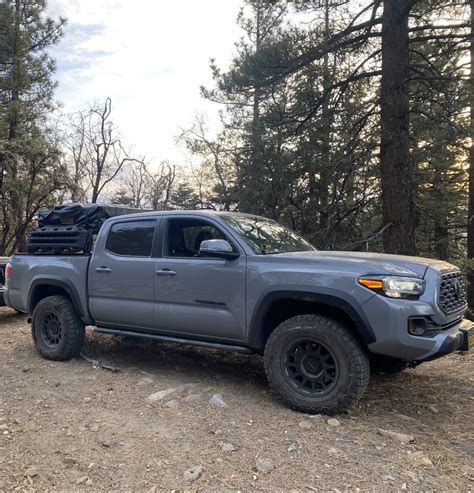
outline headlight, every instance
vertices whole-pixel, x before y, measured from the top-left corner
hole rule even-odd
[[[358,280],[359,284],[376,292],[392,298],[411,298],[420,296],[424,291],[425,285],[425,281],[419,278],[401,277],[388,276],[381,278],[374,277],[360,278]]]

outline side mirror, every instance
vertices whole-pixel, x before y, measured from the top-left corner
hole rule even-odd
[[[225,240],[216,239],[201,241],[199,252],[199,255],[205,257],[221,258],[229,260],[234,260],[238,258],[241,254],[235,252],[229,242]]]

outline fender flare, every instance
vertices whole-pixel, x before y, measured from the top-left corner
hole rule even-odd
[[[374,332],[367,318],[360,308],[356,300],[348,294],[339,292],[336,294],[320,292],[292,290],[277,290],[264,295],[258,302],[250,323],[249,334],[249,340],[252,347],[261,349],[263,345],[261,338],[264,317],[272,304],[280,300],[293,300],[311,302],[329,306],[336,308],[344,312],[350,319],[353,323],[358,333],[366,345],[370,344],[376,341]]]
[[[43,286],[53,286],[61,288],[68,294],[79,317],[83,319],[86,315],[82,306],[79,295],[75,287],[69,282],[63,279],[44,277],[34,279],[30,286],[27,301],[27,312],[30,316],[33,311],[32,303],[33,301],[33,295],[37,289]]]

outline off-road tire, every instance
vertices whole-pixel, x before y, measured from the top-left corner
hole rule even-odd
[[[44,298],[38,303],[33,312],[32,319],[32,334],[35,345],[40,354],[46,359],[60,361],[67,360],[79,355],[84,342],[85,332],[85,326],[77,314],[71,300],[65,296],[56,295]],[[46,317],[54,318],[60,328],[60,335],[56,344],[48,344],[47,338],[42,327]]]
[[[391,358],[373,354],[370,357],[370,365],[372,374],[376,374],[395,375],[400,373],[407,369],[407,363],[401,360]]]
[[[366,390],[369,381],[370,371],[369,359],[363,347],[345,326],[340,322],[329,317],[317,315],[301,315],[289,319],[280,324],[271,334],[266,344],[264,355],[265,370],[270,387],[275,396],[283,401],[290,407],[295,410],[307,413],[338,414],[345,410],[361,398]],[[296,389],[284,365],[288,347],[306,338],[328,349],[337,363],[338,375],[333,388],[328,390],[325,395],[317,396],[309,396]]]

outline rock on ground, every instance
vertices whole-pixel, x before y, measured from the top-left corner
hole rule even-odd
[[[210,404],[215,406],[218,407],[224,407],[227,405],[220,394],[215,394],[210,398],[209,402]]]
[[[79,477],[75,482],[76,485],[79,485],[86,484],[89,478],[86,476],[81,476],[83,477]]]
[[[256,459],[255,469],[256,471],[264,474],[268,474],[270,472],[274,469],[274,465],[272,461],[268,459],[260,458],[260,457]]]
[[[194,466],[185,471],[183,475],[183,478],[186,482],[191,483],[197,480],[202,475],[203,471],[203,467],[198,465],[199,466]]]
[[[414,441],[415,439],[413,435],[404,434],[387,430],[380,428],[379,427],[378,432],[381,436],[383,436],[389,438],[398,442],[402,444],[407,444]]]
[[[233,444],[225,442],[219,442],[219,445],[223,452],[232,452],[237,450],[237,449]]]
[[[150,403],[158,402],[171,395],[177,393],[182,392],[186,390],[195,389],[198,387],[196,384],[184,384],[179,386],[166,389],[153,393],[147,396],[146,401]]]

